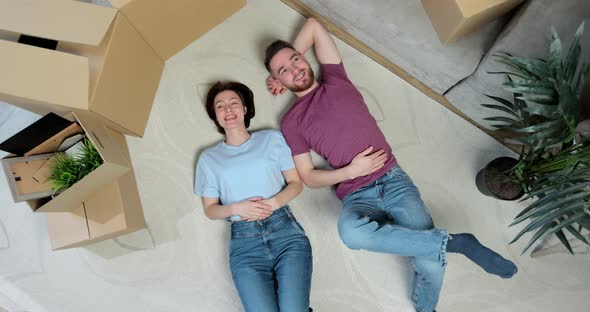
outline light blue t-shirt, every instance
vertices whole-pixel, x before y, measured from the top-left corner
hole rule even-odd
[[[274,130],[263,130],[252,133],[250,138],[240,146],[231,146],[223,142],[205,150],[199,158],[196,169],[195,186],[195,194],[204,197],[219,198],[222,205],[231,204],[252,197],[261,196],[268,199],[280,192],[287,185],[281,172],[294,168],[291,152],[281,132]]]

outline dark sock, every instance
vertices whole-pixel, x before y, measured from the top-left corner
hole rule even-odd
[[[503,278],[511,278],[518,270],[514,263],[504,258],[492,250],[482,245],[471,233],[463,233],[459,234],[453,234],[449,237],[446,250],[453,253],[461,253],[489,273],[497,275]]]

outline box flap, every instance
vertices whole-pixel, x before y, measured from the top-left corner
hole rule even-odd
[[[113,29],[106,51],[105,61],[99,74],[92,94],[90,110],[125,128],[125,133],[131,133],[137,136],[143,136],[164,66],[163,62],[123,15],[119,15],[114,22]]]
[[[0,29],[43,38],[94,45],[100,44],[117,13],[116,9],[94,5],[77,1],[67,0],[1,0],[2,8],[0,12]]]
[[[466,17],[470,17],[481,13],[490,9],[498,6],[502,6],[502,8],[507,8],[507,10],[515,6],[524,0],[480,0],[476,1],[470,0],[455,0],[462,13]]]
[[[99,189],[111,182],[112,182],[132,169],[111,163],[107,163],[105,162],[73,185],[61,193],[51,200],[35,210],[35,212],[46,212],[50,213],[71,211],[76,208],[95,193]]]
[[[163,60],[166,60],[226,19],[245,5],[245,0],[170,0],[166,1],[156,0],[144,0],[120,1],[111,1],[131,22]]]
[[[455,0],[447,0],[443,1],[439,0],[421,0],[422,4],[431,21],[432,24],[441,42],[446,43],[453,39],[454,34],[461,28],[461,25],[464,21],[465,17],[459,6],[459,3]]]
[[[87,58],[56,51],[42,49],[13,42],[0,40],[0,89],[0,100],[26,108],[39,107],[46,105],[56,105],[64,107],[87,109],[89,97],[89,70]]]
[[[75,112],[74,114],[85,132],[88,139],[92,142],[103,159],[105,163],[112,163],[124,167],[131,168],[130,160],[126,157],[125,157],[121,146],[111,138],[112,132],[107,132],[107,128],[97,119],[92,117],[91,113],[87,112]],[[115,132],[116,135],[122,136],[123,135]]]
[[[90,200],[85,203],[87,208],[87,220],[91,238],[103,237],[115,233],[119,234],[123,231],[130,231],[139,229],[144,227],[143,216],[141,208],[135,210],[136,206],[126,207],[127,203],[125,199],[126,195],[120,193],[125,190],[120,187],[121,183],[109,185],[111,191],[107,193],[110,197],[101,197],[95,196]],[[141,218],[140,222],[129,222],[129,218],[134,219]],[[129,173],[124,176],[133,175],[133,173]],[[133,207],[133,211],[128,211]]]
[[[136,180],[133,168],[131,165],[132,170],[128,173],[122,176],[117,182],[121,194],[126,194],[122,198],[126,221],[128,228],[141,228],[145,227],[144,215],[140,197]],[[116,135],[116,132],[107,128],[107,132],[112,133],[113,140],[120,145],[125,156],[131,159],[127,143],[124,136]]]
[[[47,227],[52,249],[54,250],[62,248],[78,242],[90,239],[90,235],[87,222],[85,207],[81,205],[77,208],[70,212],[54,213],[46,214]]]
[[[122,194],[118,182],[122,177],[115,183],[111,183],[106,185],[94,195],[84,202],[87,208],[89,225],[92,224],[96,226],[89,226],[90,233],[93,237],[97,235],[96,230],[99,232],[104,231],[112,232],[126,227],[124,220],[124,215],[122,219],[121,217],[124,211],[124,203],[122,200],[127,194]],[[104,226],[101,230],[100,224]],[[130,175],[134,173],[126,173]]]

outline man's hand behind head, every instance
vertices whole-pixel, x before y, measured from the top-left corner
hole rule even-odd
[[[287,89],[286,88],[279,80],[270,75],[267,79],[267,88],[270,93],[274,96],[276,96],[285,93]]]

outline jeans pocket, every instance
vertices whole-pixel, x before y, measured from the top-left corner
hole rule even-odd
[[[390,177],[395,180],[398,180],[409,179],[409,177],[406,173],[401,167],[397,166],[398,167],[394,167],[390,172]]]

